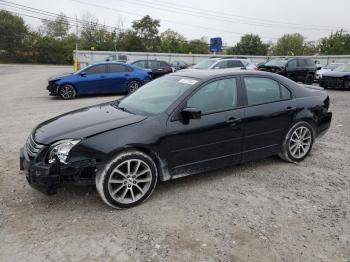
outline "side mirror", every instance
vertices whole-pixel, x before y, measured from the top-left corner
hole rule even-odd
[[[317,70],[321,70],[323,68],[319,66],[318,68],[317,66]]]
[[[240,67],[240,69],[244,70],[248,69],[245,67]]]
[[[202,114],[201,110],[198,108],[190,107],[186,107],[188,108],[184,108],[181,113],[182,113],[183,116],[187,119],[200,119]]]
[[[81,77],[85,77],[86,75],[86,73],[85,72],[81,72],[80,75]]]

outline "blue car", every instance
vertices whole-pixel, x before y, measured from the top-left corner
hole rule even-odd
[[[90,65],[73,74],[52,78],[48,79],[49,83],[47,87],[51,95],[59,96],[64,99],[71,99],[81,95],[103,94],[114,93],[119,93],[123,92],[132,93],[142,85],[150,81],[151,77],[150,72],[131,64],[112,62],[104,62]]]

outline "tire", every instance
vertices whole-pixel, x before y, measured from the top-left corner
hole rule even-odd
[[[67,100],[72,99],[76,97],[76,91],[74,87],[75,86],[69,85],[71,84],[67,84],[60,87],[59,91],[59,95],[62,99]]]
[[[310,152],[312,148],[314,141],[314,131],[312,126],[308,122],[301,121],[292,126],[286,135],[282,144],[281,154],[280,152],[279,156],[284,160],[290,162],[299,162],[306,158]]]
[[[103,201],[108,205],[116,209],[131,208],[145,201],[152,193],[158,181],[158,175],[156,166],[153,160],[145,153],[135,150],[128,150],[119,154],[108,163],[105,168],[96,175],[96,187],[99,194]]]
[[[314,76],[311,74],[307,74],[305,80],[305,84],[310,85],[312,85],[314,80]]]
[[[127,91],[129,94],[134,92],[142,85],[141,82],[134,80],[133,80],[129,82],[127,87]]]

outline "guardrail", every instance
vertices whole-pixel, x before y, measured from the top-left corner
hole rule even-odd
[[[163,60],[169,62],[175,61],[176,60],[185,62],[189,64],[195,64],[214,55],[210,54],[190,54],[168,53],[135,52],[115,51],[100,51],[78,50],[77,53],[74,49],[73,55],[77,62],[80,68],[84,67],[92,63],[104,61],[110,56],[116,54],[121,54],[127,56],[128,61],[132,61],[144,59],[152,59]],[[333,62],[350,62],[350,55],[321,55],[317,56],[297,56],[300,57],[307,57],[319,62],[322,66]],[[253,63],[258,63],[266,61],[268,59],[277,58],[281,56],[259,56],[241,55],[251,59]],[[231,56],[229,55],[221,55],[224,56]],[[288,57],[293,57],[291,56],[285,56]]]

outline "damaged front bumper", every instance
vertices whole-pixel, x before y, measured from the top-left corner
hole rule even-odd
[[[50,92],[48,93],[53,96],[58,95],[58,93],[59,85],[53,82],[49,82],[49,83],[46,89]]]
[[[32,187],[45,194],[51,195],[57,193],[57,189],[63,184],[90,185],[94,184],[94,174],[97,170],[96,165],[96,161],[92,159],[81,160],[72,163],[66,164],[59,163],[49,164],[42,162],[37,162],[34,160],[30,160],[23,148],[20,148],[20,170],[23,170],[25,175],[28,182]],[[87,173],[83,173],[84,170]]]

